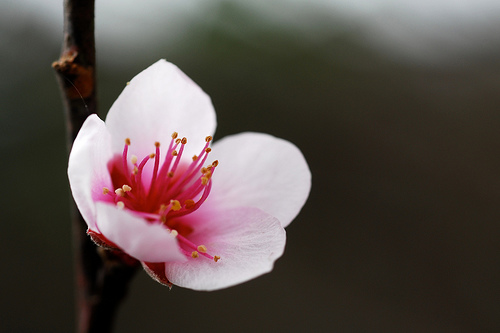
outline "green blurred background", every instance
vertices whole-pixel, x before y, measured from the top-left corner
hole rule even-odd
[[[287,229],[288,240],[285,254],[276,264],[273,272],[247,283],[214,293],[196,292],[175,287],[170,291],[140,272],[131,285],[130,294],[117,317],[116,332],[168,331],[173,332],[496,332],[500,331],[500,208],[500,35],[499,6],[483,1],[479,11],[473,1],[443,2],[444,8],[404,9],[404,0],[394,10],[389,1],[358,2],[365,10],[351,11],[317,2],[296,1],[256,2],[255,6],[241,1],[187,1],[179,9],[169,2],[147,1],[140,3],[97,0],[96,22],[99,104],[102,118],[129,79],[161,57],[175,63],[211,96],[218,114],[217,138],[243,131],[267,132],[293,142],[303,151],[313,173],[313,192],[298,218]],[[62,39],[62,5],[57,1],[7,1],[0,6],[0,127],[1,171],[5,191],[1,193],[0,274],[0,332],[72,332],[74,325],[73,271],[64,119],[59,92],[51,62],[58,58]]]

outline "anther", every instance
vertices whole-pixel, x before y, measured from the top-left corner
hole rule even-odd
[[[130,146],[131,143],[130,138],[126,138],[125,140],[125,144],[128,146]]]
[[[198,251],[202,253],[206,253],[207,251],[207,250],[206,246],[203,245],[199,245],[197,248]]]
[[[171,156],[177,156],[178,154],[176,150],[173,150],[171,154],[173,155]]]
[[[192,208],[193,206],[194,208],[195,202],[195,201],[191,199],[187,199],[189,200],[186,200],[184,204],[185,204],[185,208],[188,209]]]
[[[102,193],[104,194],[108,194],[110,192],[109,188],[105,187],[103,187]]]
[[[191,254],[191,257],[194,258],[198,258],[199,256],[198,252],[197,251],[193,251]]]
[[[173,132],[172,136],[171,134],[172,139],[176,140],[175,139],[177,138],[178,134],[177,132]]]
[[[171,200],[170,203],[172,205],[171,209],[174,211],[177,211],[181,209],[181,205],[179,201],[177,200]]]
[[[220,261],[220,256],[215,255],[214,257],[214,261],[217,262],[218,262],[219,259]]]
[[[160,147],[160,142],[156,141],[155,143],[155,147],[158,148]]]
[[[207,184],[209,180],[209,178],[207,177],[202,177],[201,180],[202,185],[207,185]]]
[[[125,192],[128,192],[132,190],[132,189],[128,184],[127,186],[126,184],[122,186],[122,190]]]
[[[177,144],[181,143],[181,138],[180,140],[179,138],[175,140],[176,145]]]
[[[196,161],[198,158],[197,154],[196,156],[195,154],[192,158],[193,161]]]
[[[125,195],[125,191],[121,188],[119,188],[115,190],[115,194],[122,197]]]
[[[124,209],[125,205],[122,201],[118,201],[116,204],[117,208],[120,209]]]
[[[211,136],[207,136],[205,139],[206,142],[208,142],[212,141],[212,137]]]
[[[155,153],[151,153],[149,156],[149,158],[153,159],[156,155]]]
[[[187,145],[187,138],[185,137],[183,137],[181,141],[181,143],[185,145],[186,143]]]
[[[207,147],[205,150],[206,153],[210,153],[211,152],[211,148]]]
[[[216,160],[212,162],[212,166],[215,167],[217,167],[219,163],[218,160]]]
[[[175,237],[175,236],[179,235],[178,234],[177,230],[172,230],[171,229],[170,234]]]
[[[132,164],[136,164],[138,160],[138,157],[134,155],[132,155],[131,158],[131,162]]]
[[[167,176],[171,178],[175,175],[174,174],[173,172],[170,172],[166,175],[169,175]]]

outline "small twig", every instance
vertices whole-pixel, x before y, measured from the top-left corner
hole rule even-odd
[[[110,251],[99,250],[86,234],[86,223],[73,204],[73,232],[76,277],[77,332],[81,333],[100,332],[111,332],[115,314],[128,289],[128,285],[139,265],[137,261],[125,255]],[[64,0],[64,40],[60,59],[52,64],[56,72],[61,89],[63,102],[67,120],[68,148],[72,144],[85,119],[91,114],[97,112],[95,69],[94,8],[94,0]]]

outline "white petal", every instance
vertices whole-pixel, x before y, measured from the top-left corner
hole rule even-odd
[[[103,121],[99,119],[97,115],[93,114],[86,119],[75,140],[69,157],[68,168],[68,176],[71,189],[74,199],[79,209],[89,228],[96,231],[95,224],[95,212],[94,199],[101,195],[103,186],[110,186],[111,181],[107,167],[107,164],[112,157],[110,136]]]
[[[311,174],[306,161],[299,149],[290,142],[266,134],[256,133],[243,133],[226,137],[214,144],[210,158],[219,160],[219,165],[214,173],[212,191],[208,200],[204,205],[212,205],[228,207],[243,206],[251,206],[259,208],[279,219],[285,228],[298,214],[308,197],[311,185]]]
[[[211,214],[205,221],[197,223],[194,234],[190,235],[189,239],[199,245],[205,245],[210,255],[218,255],[222,258],[217,262],[202,256],[194,259],[190,258],[186,263],[166,263],[165,268],[166,275],[171,282],[176,285],[196,290],[214,290],[229,287],[247,281],[272,270],[274,261],[283,254],[286,238],[285,230],[281,226],[277,219],[256,208],[243,207],[226,211],[220,214]]]
[[[176,240],[165,227],[160,224],[148,222],[142,218],[134,215],[126,209],[122,210],[111,204],[96,202],[97,216],[97,225],[102,234],[122,249],[127,254],[141,261],[152,262],[177,261],[184,261],[187,259],[180,251]]]
[[[123,148],[123,143],[126,138],[131,138],[131,151],[139,156],[154,152],[154,144],[157,140],[164,146],[169,145],[173,131],[178,132],[180,137],[187,137],[186,154],[188,158],[200,151],[205,143],[205,137],[214,133],[216,125],[216,118],[214,108],[208,95],[178,68],[174,65],[164,60],[160,60],[140,73],[132,79],[112,106],[106,118],[106,124],[113,138],[113,149],[120,152]]]

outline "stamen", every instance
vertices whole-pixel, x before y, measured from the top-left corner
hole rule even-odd
[[[129,179],[128,176],[129,172],[127,160],[128,151],[128,147],[129,147],[131,143],[129,138],[126,138],[125,140],[125,144],[122,156],[122,161],[125,174],[127,177],[127,179]]]
[[[188,141],[186,137],[179,138],[177,132],[173,132],[167,150],[163,152],[165,156],[160,166],[160,142],[154,142],[155,152],[146,156],[140,160],[134,155],[128,155],[131,142],[129,138],[125,139],[125,143],[122,156],[122,162],[118,162],[118,167],[111,170],[116,173],[111,175],[115,186],[119,186],[114,191],[107,187],[102,187],[102,194],[111,196],[113,201],[119,209],[127,209],[150,222],[163,223],[172,235],[177,238],[182,253],[193,258],[203,256],[217,262],[221,257],[208,254],[207,246],[195,244],[171,227],[175,225],[174,219],[191,213],[198,209],[206,200],[211,190],[213,173],[219,162],[215,160],[211,164],[205,165],[208,155],[213,150],[209,146],[212,139],[211,135],[206,137],[204,146],[198,155],[192,155],[192,162],[186,161],[182,156]],[[154,159],[154,165],[151,169],[147,168],[147,174],[152,171],[149,185],[146,179],[142,179],[146,164],[150,159]],[[191,227],[182,225],[183,221],[179,220],[182,227],[187,227],[186,232]],[[119,164],[123,162],[123,169]],[[116,184],[119,180],[122,183]],[[181,166],[181,162],[186,164]]]
[[[193,206],[194,208],[195,202],[195,201],[191,199],[187,199],[189,200],[186,200],[184,204],[185,204],[185,208],[188,209],[192,208]]]
[[[177,211],[181,209],[181,205],[179,201],[177,200],[172,200],[170,201],[171,207],[171,208],[173,211]]]
[[[155,142],[156,151],[155,156],[155,160],[153,172],[149,194],[151,194],[154,189],[155,184],[159,167],[160,153],[160,142],[156,141],[158,142]]]

